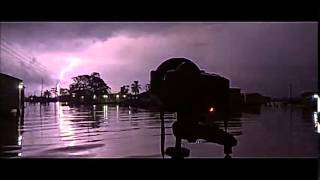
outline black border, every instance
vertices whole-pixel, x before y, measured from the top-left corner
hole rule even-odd
[[[42,176],[42,178],[48,178],[63,173],[81,178],[86,178],[94,179],[97,175],[101,178],[114,178],[118,179],[127,178],[134,179],[133,175],[139,178],[146,177],[146,179],[171,179],[175,177],[172,174],[178,175],[179,179],[187,178],[194,179],[228,179],[232,177],[234,179],[250,178],[259,179],[291,179],[291,178],[308,180],[318,179],[318,166],[319,160],[315,158],[311,159],[304,159],[300,158],[292,159],[279,158],[275,159],[270,158],[262,159],[237,159],[187,159],[183,160],[159,159],[0,159],[1,169],[0,177],[3,177],[6,172],[9,177],[18,175],[25,179],[31,175],[31,179],[35,176]],[[65,175],[61,176],[58,177],[65,177]]]
[[[319,11],[316,4],[287,3],[281,4],[282,3],[258,2],[251,2],[247,4],[242,3],[230,2],[222,3],[222,1],[208,3],[202,2],[197,3],[193,2],[166,3],[158,2],[144,2],[140,3],[134,2],[121,2],[117,5],[115,1],[111,1],[104,4],[86,3],[71,3],[65,2],[62,4],[49,3],[39,8],[37,4],[33,4],[26,2],[13,5],[11,7],[3,6],[0,10],[1,21],[127,21],[148,21],[175,21],[219,21],[217,22],[236,21],[318,21],[319,17]]]
[[[6,172],[9,177],[18,175],[25,179],[30,174],[31,178],[36,175],[47,174],[42,177],[45,178],[65,172],[70,175],[93,179],[97,174],[101,178],[109,178],[114,175],[118,180],[120,175],[128,175],[130,179],[136,174],[138,178],[145,177],[149,179],[162,178],[172,178],[171,173],[175,173],[181,178],[188,177],[191,179],[219,179],[233,177],[237,179],[252,177],[256,179],[266,178],[275,179],[319,179],[319,159],[298,158],[294,159],[278,158],[259,159],[255,158],[251,159],[236,158],[231,160],[219,159],[187,159],[182,161],[178,161],[157,159],[84,159],[0,159],[0,176],[3,180]],[[278,4],[272,5],[267,5],[261,2],[256,8],[249,5],[240,6],[231,2],[227,5],[215,4],[210,5],[204,4],[190,4],[186,6],[169,4],[165,5],[160,5],[157,3],[152,3],[153,8],[137,5],[140,7],[132,6],[126,2],[122,2],[123,6],[127,5],[126,9],[112,8],[113,4],[103,5],[93,7],[92,4],[83,4],[83,7],[76,7],[65,4],[55,5],[47,3],[46,8],[30,5],[26,6],[21,4],[19,10],[15,4],[11,9],[3,5],[0,9],[0,21],[121,21],[130,22],[135,21],[152,22],[156,21],[177,22],[202,21],[206,22],[211,21],[218,22],[277,21],[318,21],[319,17],[319,10],[315,4],[308,4],[309,8],[304,4],[298,4],[296,7],[289,4],[282,6]]]

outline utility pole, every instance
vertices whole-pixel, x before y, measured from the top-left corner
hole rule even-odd
[[[43,95],[43,78],[41,78],[41,98]]]

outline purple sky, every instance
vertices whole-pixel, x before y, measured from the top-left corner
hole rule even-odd
[[[107,84],[112,88],[112,92],[118,92],[120,85],[130,84],[136,79],[143,85],[149,81],[150,70],[155,69],[162,62],[171,57],[185,57],[194,61],[202,69],[208,72],[217,73],[230,79],[232,87],[239,87],[245,92],[259,92],[265,95],[282,97],[288,95],[288,84],[293,83],[294,96],[305,90],[317,90],[318,44],[317,23],[214,23],[66,23],[46,23],[2,23],[2,37],[27,55],[33,56],[51,72],[47,75],[30,68],[23,69],[21,63],[17,62],[10,57],[3,57],[2,71],[25,79],[28,92],[38,90],[41,82],[41,76],[45,81],[45,87],[54,86],[62,71],[64,71],[62,86],[66,87],[71,81],[71,77],[81,74],[88,74],[94,71],[99,72]],[[3,51],[1,56],[6,56]]]

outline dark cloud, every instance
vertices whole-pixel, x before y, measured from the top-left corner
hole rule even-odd
[[[318,57],[317,50],[317,23],[8,23],[3,25],[3,31],[4,36],[23,48],[36,54],[51,52],[71,52],[75,54],[81,54],[101,42],[101,47],[89,51],[96,52],[94,57],[92,53],[85,58],[92,59],[88,65],[78,68],[83,71],[90,66],[92,71],[99,71],[110,84],[114,85],[113,89],[117,90],[123,84],[128,84],[134,80],[139,80],[143,83],[148,83],[150,70],[155,68],[164,60],[171,57],[186,57],[192,59],[203,69],[209,72],[214,72],[228,77],[231,81],[232,86],[241,87],[244,91],[251,92],[255,91],[274,96],[286,96],[289,82],[293,84],[296,95],[304,90],[317,90],[317,61]]]
[[[52,23],[46,22],[48,23],[2,23],[2,32],[3,36],[12,41],[18,44],[23,44],[30,47],[34,48],[40,51],[55,50],[78,50],[87,47],[91,43],[98,41],[104,41],[111,37],[116,35],[119,33],[127,33],[131,35],[137,36],[146,33],[150,32],[154,33],[162,30],[172,26],[172,24],[160,23],[161,24],[155,23],[148,24],[142,23],[85,23],[70,22]],[[87,39],[92,40],[88,42],[83,42]]]

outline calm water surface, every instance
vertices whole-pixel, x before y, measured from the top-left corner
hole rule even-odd
[[[101,158],[128,158],[141,157],[160,158],[160,125],[159,112],[155,112],[137,108],[106,105],[80,106],[74,107],[59,103],[37,104],[26,103],[24,118],[10,119],[3,120],[1,127],[1,156],[10,157],[56,157],[69,158],[78,157]],[[268,107],[262,106],[260,110],[253,112],[242,112],[241,117],[230,120],[228,124],[227,131],[234,135],[239,142],[233,149],[232,157],[319,157],[319,150],[319,123],[316,116],[311,112],[289,107]],[[224,158],[223,146],[202,141],[190,144],[184,141],[183,145],[191,150],[190,157],[209,157]],[[176,117],[176,113],[165,113],[166,137],[166,147],[175,146],[171,126]],[[218,122],[220,127],[224,128],[223,122]]]

